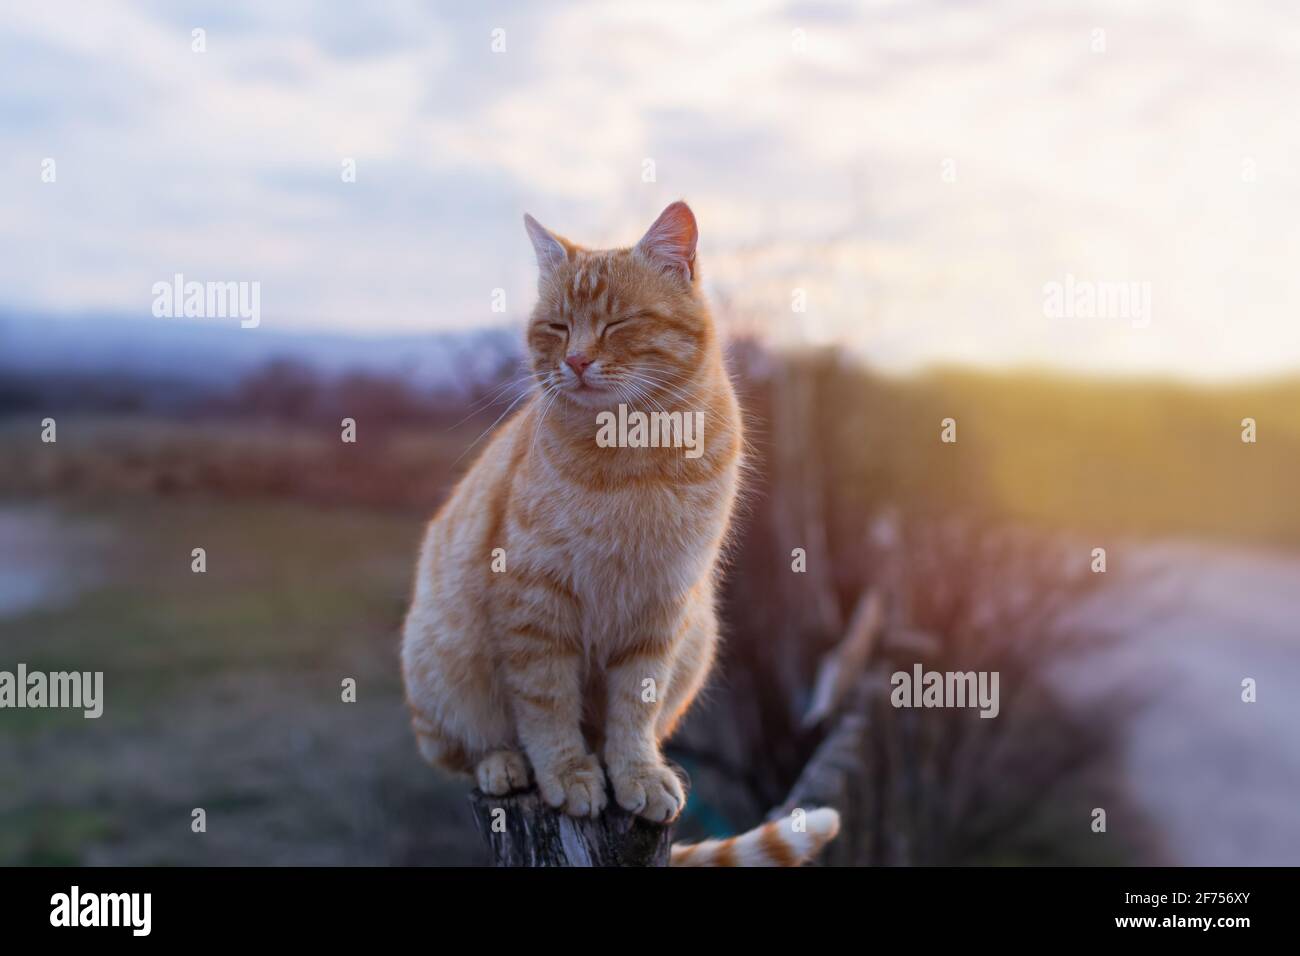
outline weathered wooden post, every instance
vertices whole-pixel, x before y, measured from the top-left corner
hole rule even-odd
[[[667,866],[675,824],[654,824],[624,810],[615,803],[611,791],[606,809],[598,819],[572,817],[545,805],[536,788],[499,797],[487,796],[476,789],[469,795],[475,823],[489,850],[494,866],[529,866],[552,867],[587,866]],[[690,784],[681,769],[674,767],[686,788]]]

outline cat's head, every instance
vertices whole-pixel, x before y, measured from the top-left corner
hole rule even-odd
[[[688,381],[708,358],[714,335],[710,316],[699,292],[695,257],[698,232],[694,215],[683,201],[669,205],[634,247],[609,250],[587,250],[551,232],[527,214],[524,220],[538,259],[539,298],[530,320],[527,339],[532,368],[545,390],[564,400],[589,407],[608,408],[623,402],[636,406],[682,395]]]

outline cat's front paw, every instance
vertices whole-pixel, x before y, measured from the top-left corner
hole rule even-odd
[[[615,799],[622,808],[657,823],[664,823],[675,819],[685,805],[685,795],[681,782],[673,771],[664,763],[639,762],[621,765],[611,765],[610,777],[614,790]]]
[[[552,807],[561,809],[570,816],[598,817],[606,805],[606,787],[605,776],[598,759],[594,755],[588,754],[543,771],[539,769],[537,773],[538,788],[544,801]]]
[[[523,754],[513,750],[497,750],[489,753],[476,765],[475,776],[479,788],[485,795],[504,795],[512,791],[526,788],[529,780],[529,766]]]

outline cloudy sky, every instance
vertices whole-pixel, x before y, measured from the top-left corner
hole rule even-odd
[[[1091,2],[631,3],[128,3],[50,1],[9,5],[0,26],[0,310],[150,314],[152,284],[180,272],[188,279],[261,282],[262,326],[383,333],[517,321],[530,305],[534,270],[521,213],[588,244],[630,244],[669,200],[688,198],[700,219],[702,271],[733,322],[758,324],[779,339],[839,341],[882,366],[904,369],[935,362],[1044,365],[1106,374],[1152,371],[1206,379],[1256,375],[1300,368],[1300,14],[1291,2]],[[1066,318],[1045,314],[1045,284],[1139,283],[1151,293],[1149,325],[1114,315]],[[505,289],[507,314],[493,313],[493,289]],[[44,160],[54,159],[55,182],[42,182]],[[341,176],[345,160],[355,160],[356,182]]]

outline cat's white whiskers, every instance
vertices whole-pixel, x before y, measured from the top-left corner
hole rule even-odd
[[[699,392],[699,385],[684,391],[679,387],[671,383],[665,382],[648,375],[643,374],[639,372],[629,372],[630,375],[649,383],[668,397],[670,401],[675,401],[688,406]]]
[[[682,372],[681,368],[677,368],[652,364],[645,364],[640,363],[629,369],[629,371],[643,373],[658,373],[667,376],[680,376]],[[686,380],[684,377],[683,385]]]
[[[530,445],[530,458],[535,448],[537,439],[540,434],[541,427],[546,415],[557,400],[562,389],[557,384],[554,389],[546,396],[542,399],[547,402],[539,414]]]
[[[640,383],[630,382],[629,388],[635,390],[634,395],[651,403],[657,411],[667,416],[672,416],[669,411],[645,390],[647,386],[644,381]],[[684,469],[685,454],[675,457],[677,474],[681,475]],[[635,378],[635,373],[629,373],[629,376]]]
[[[656,410],[667,414],[667,410],[653,396],[650,392],[650,386],[643,382],[639,381],[637,376],[632,373],[628,373],[629,382],[627,384],[632,397],[630,404],[639,401],[646,401],[652,404]]]
[[[484,430],[453,462],[453,466],[466,456],[479,442],[499,425],[522,400],[535,393],[530,388],[514,399],[495,421]]]
[[[504,394],[511,388],[530,382],[536,382],[536,372],[529,373],[497,386],[484,398],[475,403],[464,417],[453,425],[449,426],[448,431],[454,430],[484,409],[505,398]],[[525,388],[525,393],[529,390]]]

